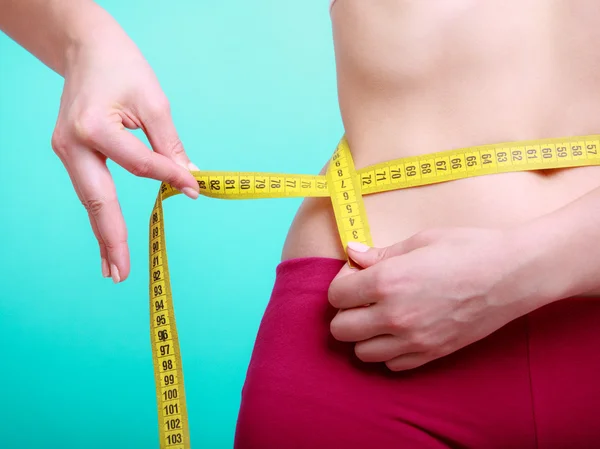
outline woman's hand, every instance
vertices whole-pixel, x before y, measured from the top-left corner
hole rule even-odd
[[[531,258],[514,231],[460,228],[426,231],[387,248],[371,248],[361,245],[349,245],[349,255],[363,270],[357,270],[345,265],[329,288],[329,302],[340,310],[331,323],[331,333],[339,341],[356,342],[355,353],[364,362],[384,362],[393,371],[411,369],[453,352],[490,334],[510,321],[531,311],[548,301],[540,291],[541,275],[532,271]]]
[[[126,227],[118,201],[114,183],[106,164],[106,159],[111,159],[135,175],[168,182],[191,198],[198,198],[198,185],[189,170],[198,170],[188,159],[171,118],[169,104],[152,70],[136,46],[114,22],[110,21],[104,28],[93,30],[90,41],[83,40],[69,50],[64,72],[65,82],[58,118],[52,140],[53,149],[66,167],[78,196],[87,210],[93,231],[99,243],[103,276],[111,276],[115,283],[122,281],[128,276],[130,269]],[[152,151],[126,129],[143,129],[152,147]]]

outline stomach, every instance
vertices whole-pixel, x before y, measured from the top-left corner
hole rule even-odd
[[[600,29],[596,24],[600,18],[600,5],[594,0],[465,0],[420,2],[412,0],[337,0],[331,11],[337,72],[339,105],[345,131],[357,169],[376,163],[409,156],[491,143],[600,133]],[[552,212],[600,186],[600,167],[579,167],[566,169],[497,174],[365,196],[365,205],[375,246],[389,246],[427,228],[463,226],[490,227],[514,226]],[[344,258],[329,198],[307,198],[301,205],[294,219],[283,249],[282,260],[303,257],[321,257]]]

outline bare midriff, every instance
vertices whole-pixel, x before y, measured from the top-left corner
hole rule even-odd
[[[331,11],[337,70],[339,104],[344,127],[357,168],[402,157],[491,143],[600,133],[600,3],[594,0],[465,0],[443,1],[393,0],[337,0]],[[575,168],[490,175],[366,196],[365,205],[375,247],[389,246],[425,229],[445,227],[501,227],[516,226],[559,209],[600,185],[600,167]],[[293,222],[283,250],[283,260],[302,257],[344,257],[329,199],[308,198],[303,202]]]

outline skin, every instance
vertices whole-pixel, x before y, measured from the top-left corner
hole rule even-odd
[[[502,174],[368,196],[364,199],[376,248],[348,248],[348,253],[362,269],[343,268],[330,286],[329,301],[340,311],[330,325],[335,338],[355,344],[357,356],[366,362],[383,362],[394,371],[414,368],[479,340],[512,320],[546,304],[573,296],[600,293],[600,253],[593,246],[600,238],[600,167]],[[497,142],[598,133],[600,129],[600,55],[598,51],[600,6],[593,0],[560,0],[419,2],[410,0],[338,0],[331,11],[342,119],[357,167],[410,155]],[[126,230],[106,161],[109,157],[134,174],[167,181],[194,199],[198,194],[188,159],[171,120],[168,103],[152,71],[137,48],[108,14],[89,0],[0,0],[0,28],[65,78],[65,87],[52,144],[72,179],[99,242],[103,274],[119,282],[127,277],[129,270]],[[294,220],[283,251],[282,259],[314,256],[344,258],[329,201],[315,198],[305,200]],[[125,130],[142,127],[151,141],[152,152]]]
[[[86,209],[100,249],[102,274],[117,283],[126,279],[130,270],[130,264],[126,225],[120,208],[114,183],[105,163],[109,158],[135,175],[168,182],[193,199],[198,197],[199,186],[189,170],[198,170],[189,160],[172,121],[169,104],[154,73],[139,50],[109,14],[92,1],[84,0],[0,0],[0,29],[26,48],[65,79],[57,122],[52,138],[52,147],[65,166],[79,198]],[[140,129],[144,131],[152,145],[152,151],[126,129]]]
[[[596,247],[600,237],[600,166],[557,170],[500,174],[367,196],[365,202],[375,248],[348,248],[348,254],[362,269],[343,268],[329,288],[329,302],[340,311],[331,323],[331,333],[339,340],[354,344],[357,357],[367,363],[385,363],[392,371],[410,370],[453,352],[492,333],[510,321],[540,307],[568,297],[600,294],[600,252]],[[357,168],[395,158],[491,143],[600,133],[600,31],[596,25],[600,7],[594,0],[514,0],[426,2],[407,0],[337,0],[331,11],[336,56],[340,110]],[[284,248],[282,259],[315,256],[344,259],[328,199],[306,199],[297,213]]]

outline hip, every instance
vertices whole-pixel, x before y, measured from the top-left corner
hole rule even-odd
[[[600,340],[596,329],[600,313],[600,301],[579,300],[559,301],[515,320],[489,336],[454,353],[411,371],[393,373],[381,364],[364,364],[356,358],[352,344],[337,341],[331,336],[329,324],[337,312],[327,301],[328,286],[343,264],[339,259],[307,258],[282,263],[278,268],[274,289],[260,326],[243,392],[235,448],[279,448],[340,447],[361,449],[371,447],[386,448],[407,447],[423,449],[462,448],[531,448],[560,449],[572,447],[597,447],[600,443],[597,409],[600,405],[600,389],[596,381],[600,371],[600,363],[592,356]]]

